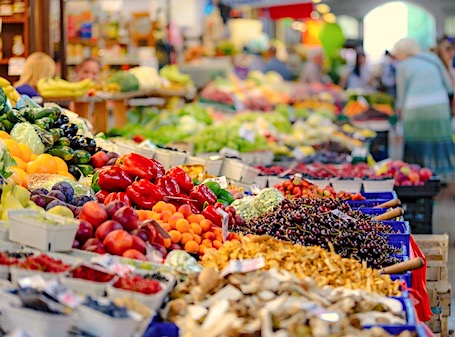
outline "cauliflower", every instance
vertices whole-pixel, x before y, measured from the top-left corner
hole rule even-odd
[[[253,202],[255,197],[249,196],[247,197],[243,197],[245,198],[235,200],[231,205],[236,211],[236,213],[240,214],[244,220],[248,222],[251,219],[260,215],[253,205]]]

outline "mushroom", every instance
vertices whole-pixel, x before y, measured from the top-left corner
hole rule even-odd
[[[216,288],[220,281],[219,275],[215,269],[213,268],[205,268],[199,273],[198,278],[198,283],[202,289],[205,293],[208,293],[215,288]]]

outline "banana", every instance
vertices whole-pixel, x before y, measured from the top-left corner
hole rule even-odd
[[[0,86],[3,87],[10,86],[11,84],[8,80],[2,77],[0,77]]]

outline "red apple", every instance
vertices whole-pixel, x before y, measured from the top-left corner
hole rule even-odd
[[[100,168],[106,165],[109,160],[110,159],[106,153],[102,151],[97,151],[91,158],[91,165],[95,168]]]
[[[153,249],[154,249],[159,252],[162,256],[163,259],[166,258],[167,254],[167,252],[166,248],[162,245],[155,243],[150,244],[152,245]]]
[[[125,251],[122,256],[126,258],[135,259],[143,261],[147,261],[146,257],[142,253],[135,249],[130,249],[126,251]]]
[[[408,180],[408,176],[405,174],[401,172],[397,174],[395,178],[398,184],[398,185],[402,185],[404,181],[407,181]]]
[[[107,235],[103,242],[104,247],[109,254],[117,255],[121,256],[125,251],[132,248],[133,244],[133,238],[129,233],[122,229],[118,229],[111,232]]]
[[[105,206],[95,201],[89,201],[83,205],[82,209],[79,215],[79,219],[85,220],[92,224],[93,227],[96,228],[101,225],[105,221],[106,221],[108,217]]]
[[[101,246],[93,245],[89,246],[84,250],[99,254],[106,254],[106,250]]]
[[[425,168],[420,169],[419,173],[420,177],[420,180],[423,182],[425,182],[431,178],[433,174],[432,172],[429,168],[423,167]]]
[[[157,232],[156,228],[151,224],[146,224],[142,226],[141,227],[140,229],[146,233],[148,237],[148,241],[151,243],[154,243],[157,236],[158,235]],[[142,234],[141,237],[142,239]]]
[[[412,182],[410,180],[406,180],[402,182],[401,185],[402,186],[412,186]]]
[[[146,245],[144,241],[139,237],[135,235],[132,235],[133,240],[133,244],[132,248],[144,254],[146,253]]]
[[[419,183],[420,178],[420,174],[417,172],[413,171],[409,173],[408,176],[409,181],[411,181],[411,183],[415,185],[418,181]]]
[[[168,247],[168,251],[177,250],[182,250],[182,248],[179,244],[173,243]]]
[[[143,240],[144,242],[148,242],[149,241],[149,237],[145,229],[141,228],[138,228],[138,229],[131,231],[130,234],[137,236]]]
[[[103,247],[103,244],[96,238],[89,238],[82,247],[83,250],[86,250],[87,247],[92,246],[96,246]]]
[[[93,227],[89,222],[84,220],[80,220],[78,230],[76,234],[76,240],[82,245],[89,239],[93,237]]]
[[[138,228],[139,221],[139,217],[137,213],[133,208],[129,206],[125,206],[117,210],[112,218],[114,220],[119,222],[123,227],[123,229],[129,232],[134,230]]]
[[[420,165],[416,164],[413,164],[409,165],[409,166],[411,170],[412,171],[419,172],[421,168]]]
[[[122,225],[116,221],[112,220],[107,220],[96,229],[95,236],[97,238],[102,242],[103,242],[107,235],[114,230],[123,229]]]
[[[74,240],[72,246],[72,248],[76,249],[80,249],[81,247],[81,245],[79,241],[78,240]]]
[[[109,203],[106,205],[106,209],[108,216],[109,219],[112,219],[115,213],[121,208],[127,206],[125,202],[117,200],[118,201],[113,201]]]

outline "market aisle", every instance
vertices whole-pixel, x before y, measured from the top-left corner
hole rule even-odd
[[[455,206],[454,193],[455,189],[455,185],[450,185],[444,188],[437,197],[435,203],[433,212],[434,232],[436,234],[448,233],[450,241],[449,250],[449,259],[448,263],[449,277],[451,281],[452,287],[452,304],[455,303],[455,294],[453,291],[455,288]],[[455,311],[452,306],[452,313],[449,319],[449,330],[455,330]]]

